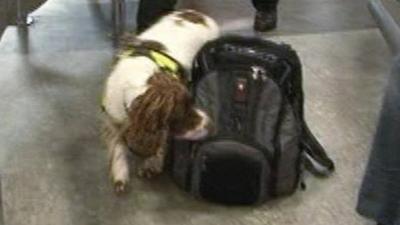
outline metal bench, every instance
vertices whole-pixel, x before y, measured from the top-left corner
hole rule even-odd
[[[17,11],[16,24],[19,26],[27,26],[31,25],[34,21],[32,17],[30,15],[29,17],[29,12],[25,9],[22,2],[24,0],[17,0],[16,3],[17,7]]]
[[[11,0],[0,0],[0,39],[4,31],[8,25],[17,25],[23,27],[27,26],[33,23],[33,18],[29,16],[30,10],[34,10],[32,9],[27,9],[24,7],[23,0],[16,0],[15,2]],[[9,15],[12,14],[13,16]]]
[[[112,0],[112,13],[113,29],[114,37],[117,38],[124,32],[126,23],[126,4],[125,0]]]
[[[7,22],[7,15],[6,4],[7,4],[6,0],[0,0],[0,39],[8,23]]]

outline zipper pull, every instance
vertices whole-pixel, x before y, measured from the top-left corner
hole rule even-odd
[[[251,67],[252,71],[252,76],[253,80],[257,80],[262,79],[260,80],[265,81],[267,79],[266,74],[266,72],[264,68],[260,66],[253,66]]]
[[[248,83],[247,79],[243,78],[237,78],[235,82],[234,99],[235,102],[240,103],[245,103],[247,102],[248,94]]]

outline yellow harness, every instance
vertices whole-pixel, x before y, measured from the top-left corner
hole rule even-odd
[[[172,76],[176,79],[181,80],[182,76],[184,75],[184,71],[181,65],[174,59],[170,56],[162,52],[156,50],[144,48],[136,47],[130,47],[130,48],[122,52],[119,56],[119,58],[126,58],[136,56],[143,56],[147,57],[155,63],[163,72],[167,72],[168,74]]]
[[[124,51],[118,55],[118,59],[120,59],[138,56],[143,56],[147,57],[155,63],[161,70],[174,78],[178,80],[186,80],[183,67],[174,59],[170,56],[166,54],[159,51],[147,48],[136,47],[130,46],[130,48]],[[101,101],[101,107],[102,111],[105,111],[104,102],[105,93],[104,91]]]

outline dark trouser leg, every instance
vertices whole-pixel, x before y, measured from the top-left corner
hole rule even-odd
[[[278,1],[280,0],[252,0],[253,5],[257,12],[256,13],[254,24],[254,29],[257,31],[268,31],[273,29],[276,28],[277,24],[277,9]]]
[[[400,188],[400,141],[399,137],[400,129],[400,56],[397,56],[392,71],[389,77],[388,85],[385,91],[385,95],[376,132],[374,138],[373,145],[368,164],[359,195],[357,210],[360,214],[374,219],[383,225],[392,225],[399,224],[400,218],[400,196],[399,192]]]
[[[256,10],[259,11],[266,11],[275,10],[278,4],[279,0],[252,0],[253,5]]]
[[[137,17],[137,33],[141,32],[150,26],[154,23],[162,16],[168,13],[173,10],[177,1],[178,0],[141,0],[139,4],[139,7]]]

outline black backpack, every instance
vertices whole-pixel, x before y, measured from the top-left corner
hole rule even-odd
[[[192,76],[192,88],[196,104],[210,115],[215,123],[216,134],[203,141],[195,142],[176,140],[171,143],[170,159],[172,176],[178,185],[198,197],[217,202],[231,204],[250,204],[263,202],[274,197],[291,194],[299,187],[302,172],[304,167],[317,175],[328,176],[334,169],[334,164],[325,151],[310,131],[304,120],[301,64],[297,55],[290,46],[256,38],[233,36],[226,36],[206,44],[195,59]]]

